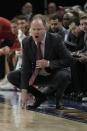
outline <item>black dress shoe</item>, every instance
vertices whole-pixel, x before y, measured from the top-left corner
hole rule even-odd
[[[56,109],[60,110],[64,110],[64,106],[62,105],[56,105]]]
[[[44,96],[40,97],[38,97],[35,99],[35,103],[33,105],[29,105],[25,108],[28,110],[33,110],[40,106],[40,104],[42,104],[45,100],[46,102],[46,97]]]

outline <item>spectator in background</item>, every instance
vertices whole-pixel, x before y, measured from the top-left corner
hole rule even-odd
[[[73,74],[73,82],[75,91],[77,88],[78,90],[76,92],[75,96],[79,97],[78,96],[79,92],[83,95],[79,96],[83,99],[81,100],[86,100],[87,102],[87,15],[83,15],[80,19],[80,28],[83,32],[84,30],[85,35],[84,33],[84,40],[83,38],[84,44],[84,48],[83,49],[78,51],[77,53],[80,57],[80,59],[79,57],[75,63],[74,63],[72,72]]]
[[[19,48],[17,50],[21,49],[20,48],[20,43],[18,39],[18,32],[17,19],[13,19],[12,21],[11,19],[11,27],[12,33],[16,36],[15,43],[13,48],[14,48],[18,47],[16,46],[19,45]],[[9,67],[10,71],[14,70],[16,62],[16,57],[15,50],[14,50],[10,51],[10,52],[7,56],[7,60]]]
[[[64,41],[65,33],[65,29],[62,24],[62,20],[63,20],[62,16],[58,16],[57,14],[54,14],[49,17],[49,21],[48,24],[49,22],[49,27],[48,31],[52,33],[59,34],[62,38]]]
[[[33,8],[31,3],[30,2],[26,2],[23,6],[21,12],[23,13],[21,14],[25,16],[27,21],[30,21],[32,19],[33,13]]]
[[[52,14],[56,13],[57,7],[55,3],[54,2],[50,2],[48,5],[48,15],[52,15]]]
[[[64,7],[62,6],[58,6],[57,8],[57,12],[58,16],[61,16],[63,18],[65,11]]]
[[[16,69],[21,68],[22,58],[22,41],[25,37],[29,35],[29,31],[30,25],[29,26],[30,22],[29,24],[30,21],[27,21],[25,17],[26,16],[20,16],[19,18],[18,16],[17,22],[18,32],[18,36],[17,36],[20,43],[20,50],[18,51],[16,51],[17,59]]]
[[[16,37],[12,32],[11,27],[11,23],[8,19],[1,17],[0,18],[0,79],[3,79],[5,75],[5,55],[9,54],[11,48],[12,50],[13,48],[13,46],[15,42]]]
[[[70,23],[73,18],[73,13],[69,12],[67,13],[65,13],[63,17],[63,25],[68,31]]]
[[[84,48],[84,32],[80,29],[79,24],[80,23],[75,22],[75,20],[71,22],[69,26],[69,31],[67,39],[65,42],[66,45],[68,49],[72,52],[74,52],[80,50]]]

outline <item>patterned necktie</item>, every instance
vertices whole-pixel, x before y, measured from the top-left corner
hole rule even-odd
[[[35,68],[35,69],[29,81],[29,86],[33,85],[34,82],[40,70],[40,69]],[[41,43],[38,43],[37,46],[37,55],[36,53],[37,57],[37,61],[38,60],[42,59],[42,54],[41,47]]]

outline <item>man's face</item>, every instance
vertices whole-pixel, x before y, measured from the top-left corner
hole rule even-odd
[[[69,26],[69,29],[72,33],[73,34],[76,36],[78,36],[80,31],[79,25],[78,27],[73,21]]]
[[[50,20],[49,25],[50,23],[50,27],[53,32],[56,32],[59,28],[59,24],[58,19],[54,19],[56,20]]]
[[[17,25],[18,25],[18,29],[19,29],[24,33],[25,33],[28,25],[29,24],[25,21],[27,20],[18,20]]]
[[[56,7],[55,3],[49,3],[48,8],[48,13],[51,14],[55,13],[56,11]]]
[[[18,35],[18,27],[16,23],[11,23],[11,29],[13,34]]]
[[[37,20],[33,20],[31,23],[30,30],[31,28],[31,34],[34,40],[34,41],[39,42],[41,42],[43,39],[45,35],[46,31],[46,27],[40,19],[35,19]]]
[[[26,3],[23,7],[22,9],[22,13],[25,15],[31,13],[32,11],[32,5],[30,3]]]
[[[87,18],[85,19],[80,20],[80,27],[82,31],[87,32]]]

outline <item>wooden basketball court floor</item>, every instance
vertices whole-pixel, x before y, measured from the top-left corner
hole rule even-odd
[[[21,109],[20,102],[20,94],[19,92],[9,91],[0,91],[0,131],[87,131],[87,104],[85,103],[79,103],[71,102],[69,101],[64,103],[65,105],[65,109],[63,110],[55,110],[55,105],[48,106],[48,105],[49,104],[45,103],[39,107],[36,111],[30,111],[25,109]]]

